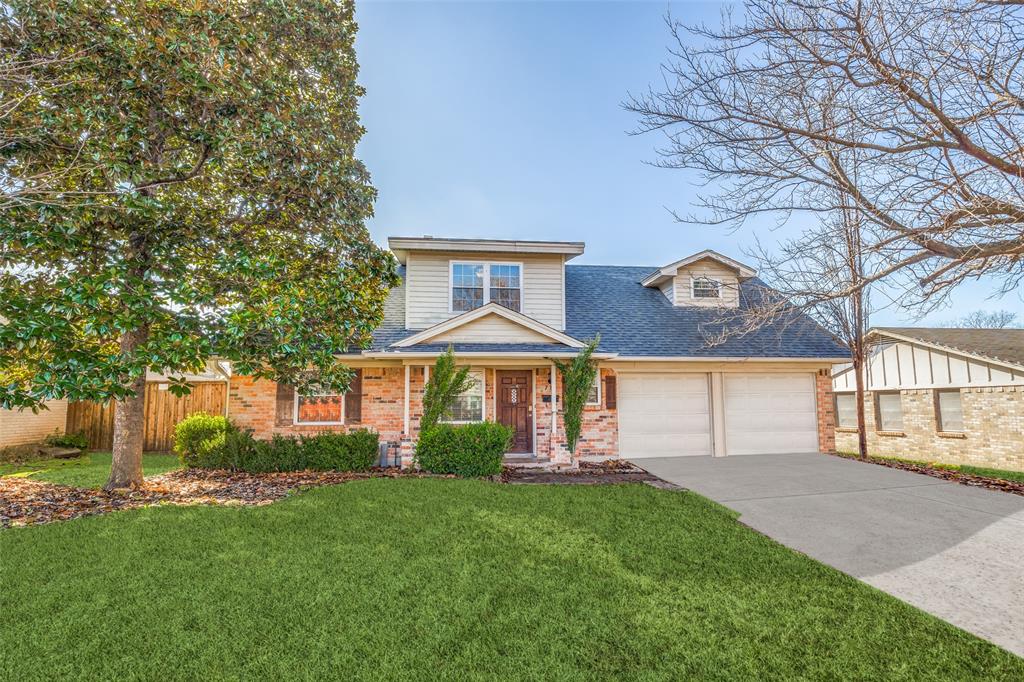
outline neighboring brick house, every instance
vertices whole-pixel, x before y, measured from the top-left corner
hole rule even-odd
[[[423,388],[438,354],[453,345],[458,362],[469,364],[476,382],[457,402],[455,421],[495,420],[517,427],[509,459],[527,462],[567,462],[558,375],[553,360],[574,357],[586,340],[601,335],[594,358],[601,369],[585,412],[577,454],[583,458],[754,454],[778,452],[832,451],[834,445],[830,366],[849,356],[825,332],[805,318],[731,338],[718,345],[708,345],[703,331],[722,322],[722,310],[744,306],[762,285],[750,267],[712,251],[704,251],[662,267],[582,266],[565,264],[585,251],[580,242],[444,239],[390,238],[389,245],[401,264],[402,283],[392,291],[371,348],[341,358],[358,372],[357,382],[347,395],[298,396],[288,387],[239,375],[231,378],[228,411],[234,421],[264,439],[276,433],[304,433],[358,427],[373,428],[409,462],[418,432]]]
[[[35,413],[31,409],[13,410],[0,409],[0,448],[18,446],[39,443],[52,434],[64,434],[68,404],[66,400],[47,401],[44,408]]]
[[[874,328],[868,333],[871,344],[866,371],[865,412],[869,454],[956,464],[966,464],[1024,471],[1024,329],[884,328]],[[855,377],[849,364],[835,367],[834,384],[837,416],[836,443],[839,450],[856,451]]]

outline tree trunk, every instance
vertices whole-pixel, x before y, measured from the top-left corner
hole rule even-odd
[[[867,459],[867,450],[866,427],[863,378],[864,354],[863,348],[861,345],[855,352],[855,357],[853,363],[853,370],[855,374],[856,407],[857,417],[858,451],[859,457]]]
[[[144,409],[146,374],[144,370],[129,386],[133,393],[115,405],[111,473],[103,489],[109,491],[119,489],[139,489],[143,483],[142,457],[144,430]],[[148,339],[148,327],[123,333],[120,340],[120,352],[124,355],[130,355]]]

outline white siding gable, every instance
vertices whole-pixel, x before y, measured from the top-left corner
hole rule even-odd
[[[553,339],[536,331],[522,326],[513,321],[495,314],[489,314],[477,320],[472,321],[430,339],[429,343],[554,343]]]
[[[876,344],[870,349],[866,370],[867,382],[865,388],[871,390],[923,389],[953,387],[1018,385],[1024,384],[1024,372],[1002,365],[964,356],[952,351],[945,351],[918,344],[893,340]],[[849,363],[833,366],[833,385],[835,391],[855,391],[855,378]]]
[[[705,258],[689,265],[680,268],[672,283],[675,299],[675,305],[687,305],[711,307],[738,307],[739,299],[738,293],[739,281],[736,271],[719,262],[709,258]],[[692,293],[692,284],[694,279],[705,277],[719,282],[721,286],[721,298],[693,298]]]
[[[426,329],[461,313],[450,311],[450,265],[452,261],[465,262],[501,262],[522,264],[522,313],[556,329],[564,330],[564,297],[563,254],[473,252],[417,251],[408,253],[406,264],[406,324],[409,329]]]

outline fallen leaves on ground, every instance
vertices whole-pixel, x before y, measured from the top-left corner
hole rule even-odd
[[[896,460],[880,459],[871,459],[865,460],[856,456],[839,454],[838,456],[856,461],[910,471],[974,487],[980,487],[1024,496],[1024,483],[976,475],[960,471]]]
[[[175,471],[145,479],[144,487],[138,490],[113,492],[60,485],[18,477],[0,477],[0,527],[32,525],[160,504],[192,505],[197,504],[216,504],[265,505],[282,498],[296,490],[320,486],[333,485],[369,478],[409,476],[416,477],[426,475],[397,469],[380,469],[367,472],[324,472],[310,471],[258,474],[239,472],[191,469]]]

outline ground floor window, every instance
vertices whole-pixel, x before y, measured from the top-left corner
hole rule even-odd
[[[962,432],[964,428],[961,397],[961,392],[957,389],[936,391],[935,403],[937,426],[938,430],[944,432]]]
[[[469,376],[473,382],[469,389],[457,396],[453,404],[451,422],[456,423],[478,422],[484,420],[484,386],[483,373],[479,371],[472,371]]]
[[[898,432],[903,430],[903,426],[901,396],[899,392],[875,393],[875,406],[876,426],[877,430]]]
[[[594,381],[590,388],[586,403],[588,405],[601,405],[601,386],[599,372],[595,377]]]
[[[838,426],[844,428],[858,428],[857,419],[856,394],[844,394],[835,394],[836,413]]]
[[[294,420],[295,424],[335,425],[343,423],[343,406],[344,402],[343,395],[333,391],[314,389],[303,396],[296,393],[295,404],[295,416]]]

